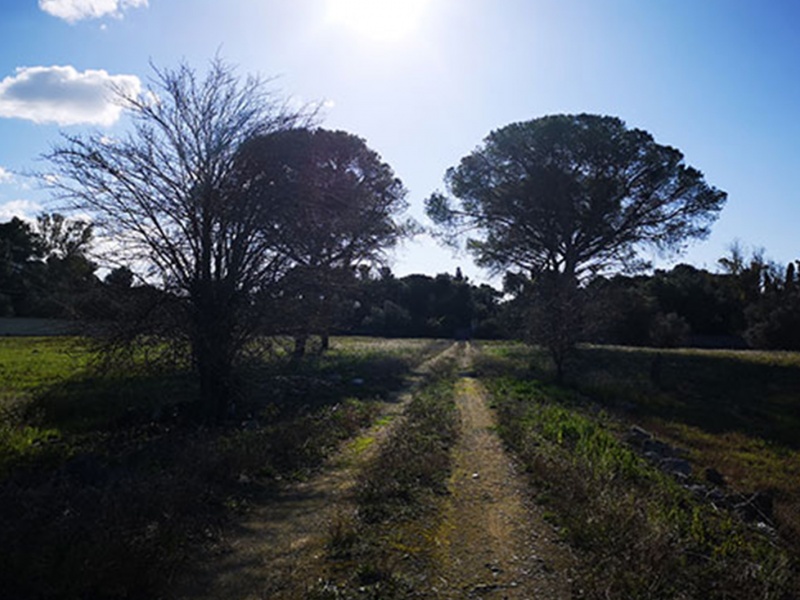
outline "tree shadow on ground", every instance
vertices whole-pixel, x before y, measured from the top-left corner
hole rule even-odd
[[[0,588],[16,598],[122,598],[153,597],[195,547],[213,543],[224,522],[237,510],[268,501],[284,481],[304,479],[320,467],[331,451],[374,419],[378,400],[386,399],[412,367],[407,361],[369,356],[315,359],[299,365],[273,364],[242,368],[237,411],[225,424],[209,428],[201,423],[193,401],[197,394],[197,383],[189,372],[100,376],[81,375],[45,388],[31,400],[26,416],[39,427],[55,433],[41,444],[45,451],[10,457],[0,487],[0,560],[5,566],[0,575]]]

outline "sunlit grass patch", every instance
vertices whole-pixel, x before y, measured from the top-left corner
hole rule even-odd
[[[350,336],[332,337],[330,351],[325,354],[328,360],[336,360],[336,356],[349,356],[355,358],[364,358],[377,355],[398,360],[409,366],[415,366],[449,346],[451,342],[447,340],[436,340],[411,338],[393,339]]]
[[[93,358],[79,338],[43,337],[0,337],[0,399],[30,394],[34,391],[60,382],[83,373]]]

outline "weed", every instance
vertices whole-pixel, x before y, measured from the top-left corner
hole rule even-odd
[[[350,450],[356,455],[360,455],[374,444],[375,438],[371,436],[364,435],[356,438],[350,446]],[[376,425],[378,424],[376,421]]]
[[[715,350],[660,350],[641,348],[583,346],[578,350],[568,383],[574,389],[601,405],[619,420],[636,423],[674,446],[686,449],[698,473],[709,467],[722,474],[729,487],[746,494],[767,490],[774,499],[774,522],[782,539],[800,557],[800,448],[797,433],[800,427],[800,353]],[[484,345],[485,376],[499,377],[506,375],[523,380],[547,380],[551,374],[546,358],[539,350],[512,343],[493,343]]]
[[[358,501],[361,518],[371,523],[406,517],[419,511],[427,494],[443,492],[450,467],[450,448],[456,436],[456,414],[453,399],[453,385],[451,380],[440,380],[418,393],[407,408],[404,422],[384,444],[378,457],[366,470],[358,486]]]
[[[351,515],[339,516],[329,526],[328,557],[334,560],[348,559],[348,568],[341,581],[323,581],[316,586],[309,597],[318,598],[370,598],[385,600],[411,597],[414,588],[405,573],[410,563],[403,558],[418,554],[418,549],[408,540],[419,537],[418,526],[436,504],[435,498],[446,491],[446,485],[450,472],[450,449],[457,434],[457,414],[454,402],[452,373],[456,365],[449,363],[429,372],[427,384],[416,391],[401,420],[360,475],[356,488],[357,515],[354,521]]]
[[[355,515],[339,511],[332,518],[327,525],[327,552],[329,557],[336,559],[349,558],[352,554],[359,540],[359,535]]]

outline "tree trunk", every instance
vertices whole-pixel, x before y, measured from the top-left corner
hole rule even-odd
[[[232,392],[232,369],[223,348],[205,347],[196,352],[196,365],[200,382],[200,397],[202,416],[204,421],[209,424],[220,423],[229,417],[229,411]]]
[[[230,302],[223,306],[217,295],[207,288],[205,295],[197,299],[195,305],[192,344],[192,351],[200,385],[200,400],[202,416],[206,423],[220,423],[229,417],[232,394],[232,356],[233,334],[231,318],[234,308]]]
[[[564,378],[564,362],[563,357],[556,349],[551,349],[551,357],[554,363],[556,370],[556,375],[555,382],[559,385],[563,384]]]
[[[307,347],[308,334],[299,334],[294,336],[294,349],[292,357],[293,361],[299,361],[305,356]]]

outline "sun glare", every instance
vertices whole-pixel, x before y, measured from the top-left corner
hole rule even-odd
[[[424,11],[430,0],[328,0],[328,14],[331,21],[346,26],[361,35],[380,41],[397,41],[411,35],[417,27]]]

